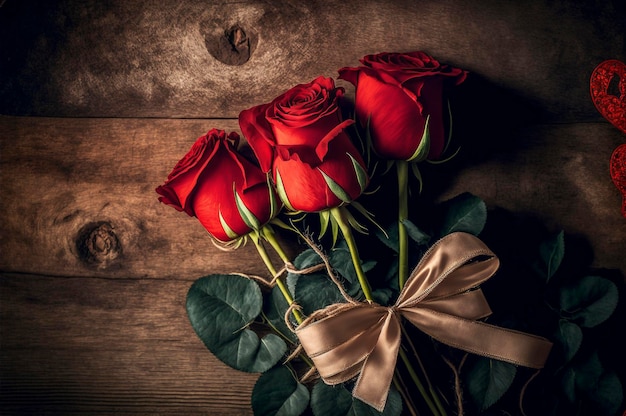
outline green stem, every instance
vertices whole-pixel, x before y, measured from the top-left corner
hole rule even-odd
[[[291,344],[292,346],[296,346],[297,344],[290,338],[282,332],[279,328],[275,326],[272,322],[267,316],[263,310],[261,311],[261,315],[263,318],[263,322],[269,326],[273,331],[287,343]]]
[[[400,290],[404,287],[405,283],[408,278],[408,237],[406,228],[403,222],[408,218],[408,162],[398,160],[396,163],[398,190],[398,229],[399,259],[398,276]]]
[[[402,348],[399,349],[399,354],[403,362],[406,366],[410,376],[434,416],[446,416],[445,410],[442,414],[427,393],[425,389],[418,376],[414,370],[406,354]]]
[[[434,388],[429,378],[424,365],[412,341],[410,336],[403,325],[401,325],[401,330],[403,335],[403,339],[407,342],[413,354],[416,359],[421,370],[425,378],[430,393],[437,407],[442,415],[446,415],[446,412],[442,404],[438,394]]]
[[[443,416],[447,416],[447,414],[439,398],[439,396],[435,390],[430,385],[429,390],[441,415]]]
[[[345,239],[349,249],[358,280],[366,299],[370,302],[373,302],[373,299],[368,281],[362,268],[358,251],[349,223],[346,220],[342,210],[346,208],[338,207],[330,208],[330,213],[337,223]]]
[[[418,416],[418,415],[411,402],[411,399],[405,391],[405,387],[400,378],[398,374],[394,374],[393,381],[394,385],[402,397],[405,404],[411,416]]]
[[[267,240],[277,253],[281,259],[285,263],[290,263],[290,259],[288,255],[287,255],[278,241],[274,232],[272,228],[268,224],[261,229],[263,237]]]
[[[259,254],[267,268],[273,277],[276,276],[277,272],[271,261],[271,260],[264,246],[263,246],[260,238],[252,238]],[[279,277],[276,279],[276,283],[288,304],[291,306],[294,302],[288,289]],[[298,323],[302,323],[303,318],[298,310],[293,310],[293,314],[295,318]]]

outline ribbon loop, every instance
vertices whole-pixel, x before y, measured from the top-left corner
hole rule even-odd
[[[533,368],[542,368],[553,345],[544,338],[490,325],[476,320],[489,315],[491,311],[483,293],[477,286],[491,277],[499,266],[499,259],[479,239],[470,234],[457,232],[440,239],[426,253],[407,281],[395,304],[390,307],[365,303],[333,304],[311,316],[295,330],[304,349],[313,361],[322,379],[330,385],[347,381],[359,375],[352,394],[382,412],[384,407],[393,376],[401,341],[401,316],[418,328],[440,342],[473,353]]]

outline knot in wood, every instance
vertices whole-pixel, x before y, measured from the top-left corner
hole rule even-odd
[[[235,25],[225,32],[225,35],[229,42],[231,46],[231,50],[239,53],[243,51],[249,50],[249,40],[246,35],[245,31],[237,25]]]
[[[223,63],[229,65],[242,65],[250,59],[252,53],[256,47],[257,37],[253,32],[248,33],[238,24],[236,24],[223,31],[221,35],[217,36],[212,32],[205,33],[205,45],[207,50],[214,58]]]
[[[79,258],[86,263],[103,265],[118,257],[121,252],[121,248],[119,240],[114,231],[114,227],[109,222],[97,222],[85,225],[79,232],[76,241]]]

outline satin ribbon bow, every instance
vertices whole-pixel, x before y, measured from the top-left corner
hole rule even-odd
[[[332,385],[347,381],[359,374],[352,395],[380,411],[384,408],[393,376],[401,339],[401,316],[419,329],[442,343],[473,353],[532,368],[542,368],[553,344],[544,338],[487,324],[476,320],[492,313],[482,291],[475,287],[490,278],[499,266],[499,260],[482,241],[470,234],[458,232],[445,236],[428,250],[407,281],[395,304],[389,307],[366,303],[343,303],[330,305],[311,316],[295,330],[304,349],[315,365],[322,379],[328,384]]]

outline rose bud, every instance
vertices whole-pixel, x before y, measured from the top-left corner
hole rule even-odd
[[[345,90],[336,87],[332,78],[320,77],[307,84],[300,84],[285,92],[271,102],[242,111],[239,116],[240,127],[258,159],[263,170],[271,173],[280,197],[288,208],[295,211],[316,212],[339,206],[355,199],[363,192],[369,180],[365,168],[364,161],[345,130],[354,120],[343,120],[338,102]]]
[[[219,241],[227,242],[260,228],[277,214],[279,208],[275,192],[268,183],[266,173],[236,151],[241,136],[234,132],[227,135],[223,130],[212,129],[205,136],[199,137],[187,154],[176,164],[165,183],[156,189],[160,201],[197,218],[212,236]]]
[[[420,51],[409,53],[383,53],[366,56],[360,60],[362,66],[354,68],[345,67],[339,70],[339,78],[348,81],[356,87],[355,100],[355,109],[357,118],[363,127],[369,126],[369,132],[374,150],[380,157],[391,160],[418,161],[424,159],[438,159],[444,151],[447,139],[444,123],[444,88],[449,84],[458,85],[465,80],[467,72],[447,65],[443,65],[425,53]],[[420,148],[423,139],[429,141]]]

